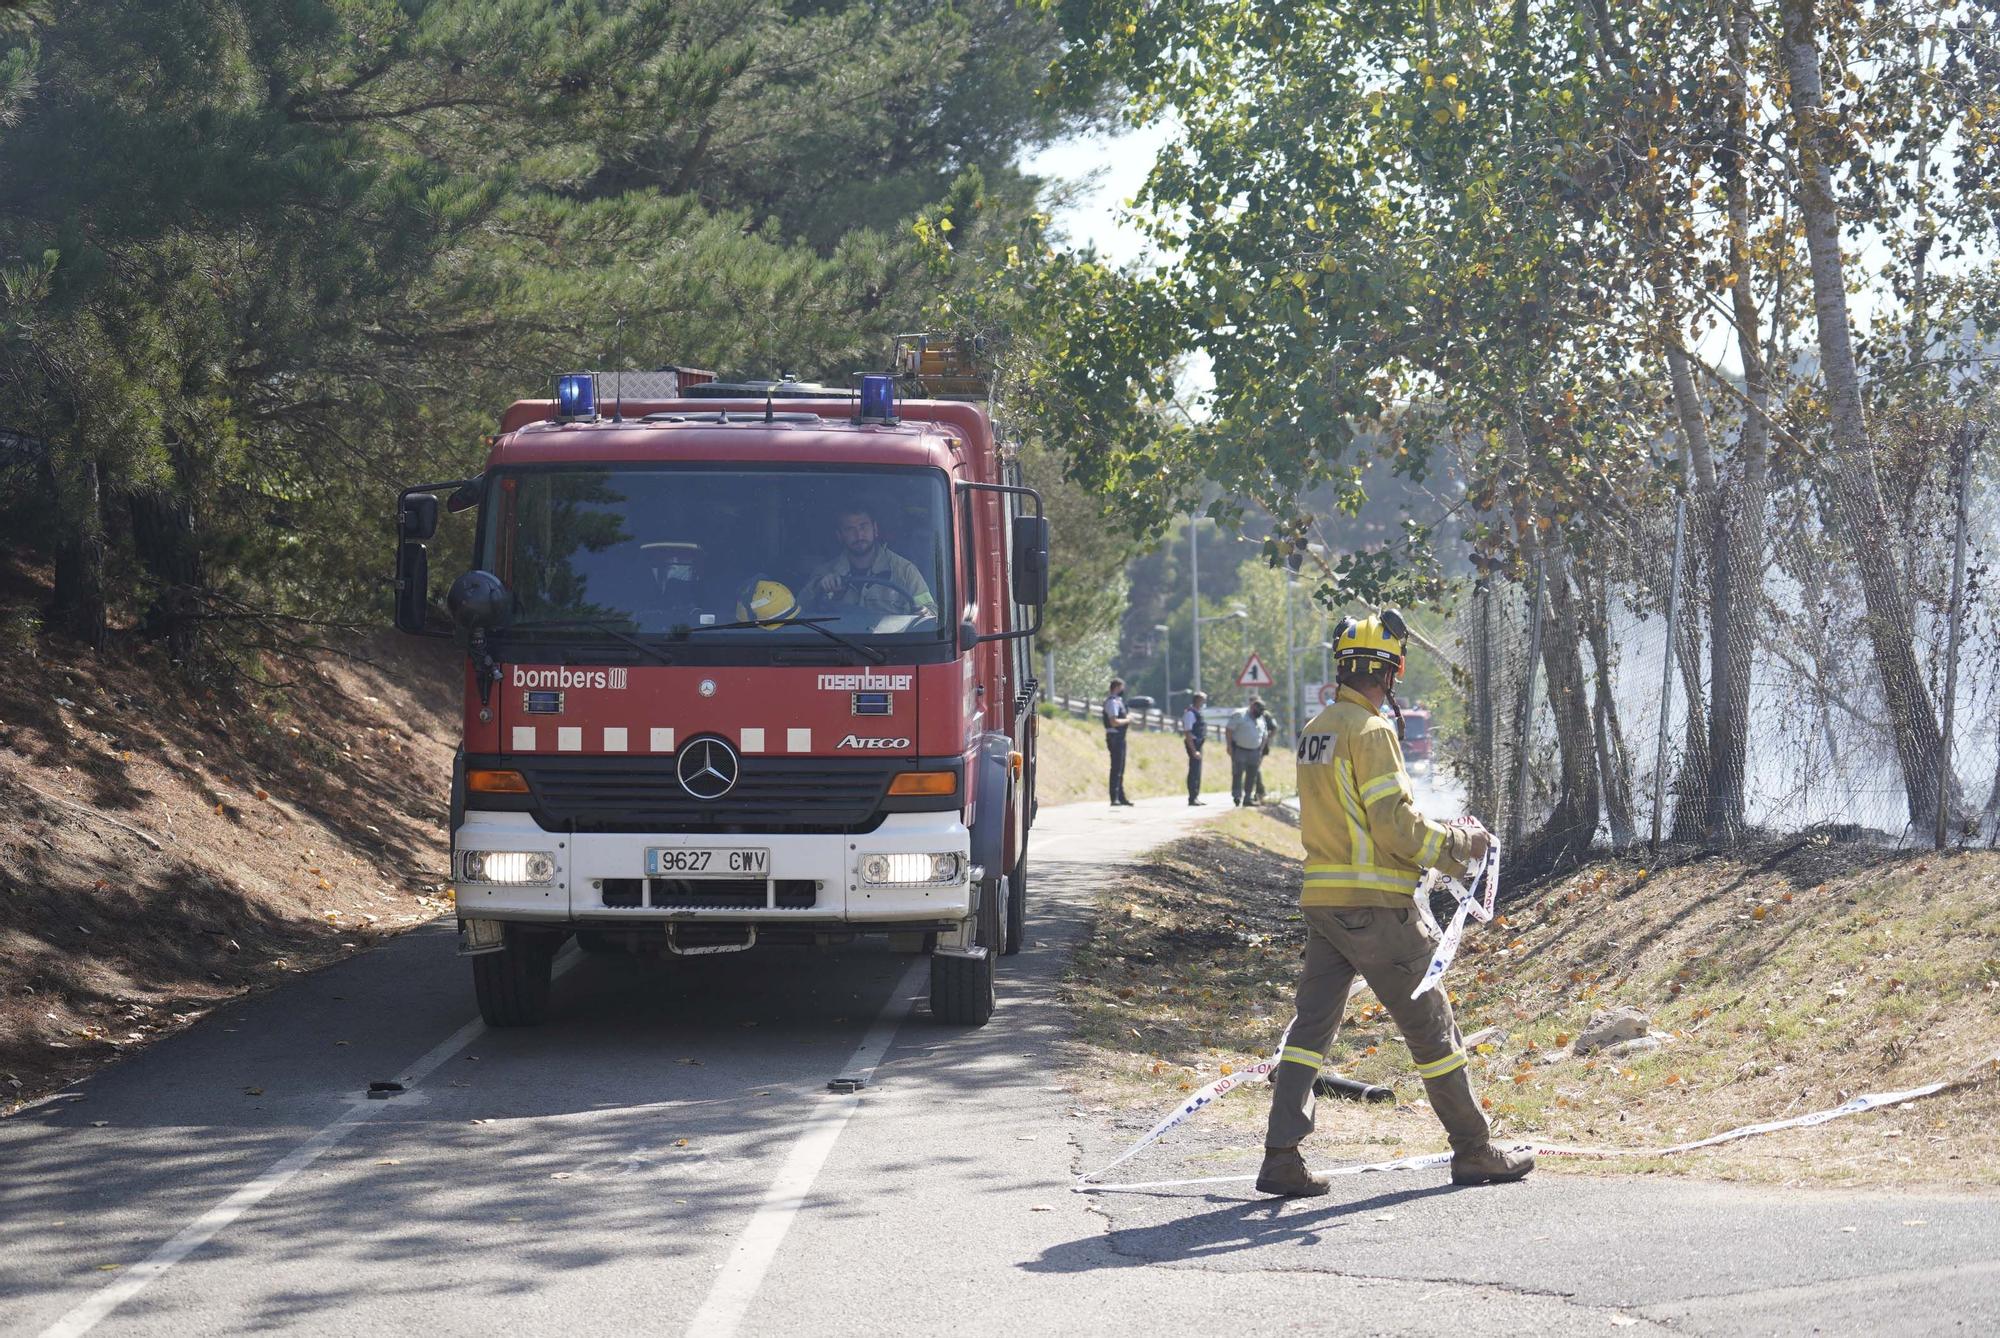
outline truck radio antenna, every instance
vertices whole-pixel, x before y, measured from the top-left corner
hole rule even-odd
[[[613,423],[622,423],[622,369],[615,369],[614,374],[614,410],[612,418]],[[617,319],[615,338],[617,346],[622,350],[622,330],[623,318],[621,313]]]

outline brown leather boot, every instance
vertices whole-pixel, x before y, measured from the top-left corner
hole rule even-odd
[[[1536,1167],[1532,1151],[1502,1151],[1490,1142],[1488,1122],[1471,1088],[1467,1071],[1462,1067],[1436,1078],[1426,1080],[1426,1089],[1434,1110],[1447,1130],[1453,1150],[1452,1182],[1463,1186],[1518,1181]]]
[[[1330,1187],[1330,1179],[1311,1173],[1296,1147],[1278,1148],[1268,1147],[1255,1186],[1260,1193],[1289,1197],[1311,1197],[1326,1194]]]
[[[1478,1185],[1514,1182],[1524,1178],[1536,1167],[1536,1159],[1532,1151],[1525,1148],[1510,1150],[1500,1149],[1489,1142],[1480,1147],[1453,1153],[1451,1164],[1451,1183],[1458,1185]]]

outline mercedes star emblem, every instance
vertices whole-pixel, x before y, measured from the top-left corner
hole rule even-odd
[[[727,742],[715,737],[702,737],[691,741],[681,750],[676,762],[676,774],[685,791],[696,799],[710,801],[719,799],[731,791],[739,778],[739,757]]]

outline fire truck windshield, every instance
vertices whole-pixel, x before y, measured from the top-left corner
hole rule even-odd
[[[481,560],[511,591],[514,629],[592,622],[642,636],[713,624],[724,638],[823,640],[813,628],[785,621],[806,618],[834,632],[902,643],[936,641],[947,634],[938,610],[950,607],[952,538],[946,479],[936,471],[917,468],[828,469],[799,466],[743,467],[618,465],[525,470],[501,474],[490,489]]]

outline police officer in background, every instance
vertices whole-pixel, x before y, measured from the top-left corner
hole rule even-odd
[[[1422,868],[1435,867],[1455,876],[1487,852],[1491,837],[1479,826],[1446,827],[1417,811],[1396,728],[1379,714],[1385,702],[1401,716],[1392,692],[1405,662],[1406,624],[1393,610],[1365,620],[1344,619],[1334,638],[1339,687],[1336,701],[1316,715],[1299,739],[1297,758],[1305,862],[1301,904],[1308,935],[1293,1019],[1272,1080],[1274,1088],[1258,1191],[1290,1197],[1325,1194],[1330,1181],[1309,1171],[1297,1147],[1314,1127],[1314,1081],[1336,1036],[1356,974],[1365,979],[1401,1031],[1434,1111],[1449,1134],[1453,1183],[1480,1184],[1520,1180],[1536,1165],[1532,1152],[1497,1149],[1468,1077],[1463,1042],[1441,986],[1412,998],[1436,947],[1413,901]]]
[[[1123,696],[1125,685],[1121,678],[1110,679],[1108,694],[1101,709],[1109,759],[1109,778],[1110,802],[1112,806],[1134,806],[1124,793],[1124,777],[1126,761],[1126,735],[1130,722]]]
[[[1194,691],[1182,718],[1181,727],[1188,761],[1187,774],[1188,803],[1192,806],[1199,806],[1205,803],[1200,797],[1203,751],[1206,740],[1206,726],[1201,711],[1207,700],[1205,692]]]

